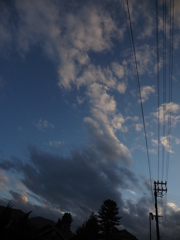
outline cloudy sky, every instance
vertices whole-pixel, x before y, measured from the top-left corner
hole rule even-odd
[[[73,217],[73,231],[94,211],[96,213],[104,200],[110,198],[117,202],[122,220],[121,229],[125,228],[139,239],[146,239],[149,234],[149,212],[155,212],[154,199],[152,195],[148,162],[137,80],[130,41],[131,37],[129,26],[126,1],[118,0],[108,1],[92,1],[71,0],[67,1],[49,0],[10,0],[6,1],[0,0],[0,121],[1,131],[0,138],[0,204],[5,205],[11,200],[15,208],[20,208],[25,211],[33,210],[32,216],[38,215],[56,220],[65,212],[70,212]],[[180,102],[179,93],[180,85],[179,81],[180,73],[179,69],[180,43],[180,2],[175,0],[174,25],[174,54],[172,86],[172,103],[168,99],[169,53],[169,34],[170,30],[169,1],[167,1],[166,38],[167,48],[167,97],[163,104],[163,8],[162,1],[159,1],[160,100],[159,111],[160,140],[159,147],[159,172],[158,168],[158,110],[156,34],[156,14],[155,1],[132,0],[129,4],[141,91],[149,154],[152,185],[154,180],[167,181],[168,193],[159,204],[159,211],[164,217],[160,224],[160,235],[179,239],[180,207],[179,173],[180,165],[179,157],[180,153]],[[171,134],[168,136],[168,115],[171,108]],[[152,221],[152,230],[155,235],[155,221]],[[169,155],[169,168],[166,163]],[[168,144],[169,138],[171,143],[170,148]]]

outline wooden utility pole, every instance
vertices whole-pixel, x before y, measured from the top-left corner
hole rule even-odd
[[[151,220],[153,220],[154,216],[152,213],[149,213],[149,221],[150,235],[150,240],[151,240]]]
[[[165,182],[154,181],[154,192],[155,200],[155,204],[156,216],[155,214],[156,222],[156,230],[157,240],[160,240],[159,229],[159,224],[158,217],[159,219],[158,213],[157,198],[158,197],[163,197],[163,193],[164,191],[167,192],[167,183]],[[164,187],[165,185],[165,189]]]

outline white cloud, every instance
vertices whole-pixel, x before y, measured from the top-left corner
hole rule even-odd
[[[139,119],[139,117],[137,116],[132,117],[128,116],[127,118],[126,116],[126,120],[138,121]]]
[[[19,19],[18,21],[17,42],[20,50],[23,54],[30,50],[31,46],[38,44],[40,45],[50,59],[54,60],[59,64],[58,68],[59,80],[58,86],[70,89],[72,84],[76,84],[77,86],[86,85],[90,82],[98,80],[99,81],[105,81],[108,86],[113,85],[115,88],[116,77],[121,78],[124,76],[124,69],[127,64],[124,61],[122,65],[116,63],[112,63],[113,73],[107,68],[102,70],[93,66],[88,55],[89,51],[97,52],[101,52],[105,50],[109,50],[113,47],[112,38],[122,39],[123,35],[120,27],[117,28],[116,24],[109,12],[108,12],[98,5],[94,6],[93,3],[82,5],[74,11],[68,12],[62,10],[61,2],[56,2],[47,0],[31,1],[24,1],[18,0],[16,3],[16,7]],[[118,89],[122,92],[125,92],[125,83]],[[82,76],[78,76],[80,72]],[[86,81],[84,78],[86,75]]]
[[[144,28],[141,33],[140,32],[139,38],[145,38],[153,36],[153,30],[155,30],[155,19],[152,14],[149,10],[148,7],[149,9],[148,3],[147,5],[145,1],[144,4],[142,14],[144,14],[145,18],[144,16],[143,26],[144,24],[143,28]]]
[[[129,192],[133,195],[137,195],[135,194],[137,193],[131,190],[126,190]]]
[[[152,141],[152,145],[154,146],[158,146],[158,140],[154,139],[150,140]]]
[[[56,149],[60,149],[64,143],[60,141],[49,141],[49,146]]]
[[[117,62],[113,62],[112,65],[112,69],[114,74],[120,79],[124,77],[124,67],[118,63]]]
[[[80,8],[80,10],[75,14],[71,14],[73,13],[68,14],[66,22],[67,22],[67,30],[69,39],[75,47],[75,48],[87,51],[91,49],[92,50],[96,52],[98,52],[110,48],[112,43],[111,42],[111,37],[113,33],[117,30],[116,26],[111,17],[108,13],[99,8],[98,10],[96,6],[96,8],[92,5],[87,5]]]
[[[115,113],[116,107],[116,101],[115,101],[113,96],[111,96],[108,94],[107,93],[108,88],[106,86],[96,83],[92,83],[88,88],[87,94],[90,99],[90,102],[93,106],[94,107],[98,109],[106,114],[110,114]]]
[[[153,136],[155,134],[151,131],[150,130],[150,135]]]
[[[82,75],[78,78],[77,77],[76,83],[78,87],[78,88],[83,85],[88,86],[91,84],[96,82],[99,83],[103,84],[109,87],[110,88],[115,88],[116,86],[117,79],[113,76],[112,71],[108,68],[102,68],[99,66],[97,66],[97,67],[92,64],[89,64],[85,70],[84,70]]]
[[[54,125],[50,123],[46,120],[39,119],[39,121],[37,122],[32,123],[41,131],[43,131],[48,128],[49,128],[53,129],[54,127]]]
[[[117,86],[118,91],[122,94],[124,94],[126,92],[127,86],[125,82],[119,82]]]
[[[138,132],[142,130],[143,126],[142,124],[135,124],[135,128],[137,132],[138,130]]]
[[[112,34],[117,30],[115,25],[109,14],[100,10],[95,9],[93,6],[87,6],[80,9],[80,11],[75,14],[68,14],[66,22],[66,40],[69,44],[70,47],[62,49],[63,56],[61,60],[64,64],[60,66],[59,71],[60,75],[60,79],[59,84],[65,87],[69,87],[71,82],[75,82],[75,76],[77,76],[77,69],[75,72],[75,61],[78,61],[78,66],[76,63],[76,69],[80,68],[81,66],[86,64],[89,62],[89,58],[87,54],[89,50],[96,52],[100,52],[106,49],[110,49],[112,45],[111,40]]]
[[[162,104],[159,108],[159,120],[161,124],[163,124],[165,119],[165,123],[168,122],[169,114],[170,110],[171,112],[171,122],[172,126],[175,126],[180,120],[180,116],[176,116],[172,114],[177,114],[179,112],[180,108],[179,104],[178,104],[171,102],[172,103]],[[152,115],[156,117],[157,119],[158,117],[158,109],[156,113],[155,111]]]
[[[145,102],[147,99],[148,101],[148,99],[150,95],[150,94],[155,92],[154,86],[145,86],[141,87],[141,94],[142,102]],[[139,101],[140,103],[140,100]]]
[[[176,138],[175,137],[175,142],[178,146],[180,143],[180,139]]]
[[[154,48],[152,48],[152,46],[145,44],[141,46],[136,48],[136,56],[138,67],[138,71],[139,75],[149,74],[148,75],[154,74],[156,63],[155,58],[156,60],[156,52]],[[131,65],[133,70],[134,66],[134,62],[132,56],[132,52],[130,51],[128,51],[124,54],[127,56],[129,56],[129,61],[128,61]],[[134,78],[135,71],[129,71],[129,74],[133,76]]]
[[[156,154],[158,152],[154,149],[150,149],[149,151],[153,154]]]
[[[180,211],[180,208],[173,202],[168,202],[167,205],[168,206],[174,210],[175,211]]]
[[[169,142],[168,136],[165,136],[160,138],[161,142],[161,143],[165,148],[167,152],[172,153],[173,153],[173,152],[170,147]]]
[[[117,130],[121,130],[123,132],[127,132],[128,131],[127,127],[125,127],[124,128],[123,123],[125,123],[125,120],[123,116],[121,115],[123,114],[118,114],[116,115],[115,115],[112,121],[112,125],[115,131]]]
[[[131,157],[130,153],[127,147],[121,143],[119,141],[115,135],[111,132],[109,131],[108,127],[104,126],[104,128],[101,128],[97,121],[87,117],[88,118],[84,118],[84,122],[92,142],[92,146],[95,151],[96,148],[96,150],[100,155],[101,153],[102,159],[103,159],[107,161],[123,161],[129,164]]]
[[[82,97],[77,96],[77,101],[79,105],[83,104],[85,100],[85,98],[80,98]]]

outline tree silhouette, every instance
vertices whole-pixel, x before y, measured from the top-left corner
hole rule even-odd
[[[62,217],[62,226],[65,231],[70,231],[71,224],[73,220],[71,214],[69,213],[65,213]]]
[[[60,229],[62,229],[66,231],[70,232],[71,224],[73,220],[71,214],[69,213],[64,213],[64,215],[63,215],[61,220],[60,217],[57,223],[56,222],[56,227]]]
[[[99,238],[99,227],[98,222],[97,215],[96,215],[93,213],[92,213],[89,218],[89,219],[85,221],[81,227],[78,227],[77,231],[76,229],[75,237],[72,239],[77,240],[75,239],[80,240],[98,240]]]
[[[5,240],[13,239],[14,238],[20,240],[25,240],[23,239],[31,240],[35,240],[39,239],[39,237],[36,230],[34,226],[32,226],[29,222],[29,216],[31,212],[29,212],[18,218],[17,219],[14,215],[13,217],[12,210],[13,212],[12,206],[9,202],[8,204],[0,216],[0,239]]]
[[[12,219],[11,214],[12,214],[12,210],[13,204],[12,206],[11,202],[9,202],[4,210],[0,216],[0,231],[1,233],[5,231],[5,230],[8,226],[8,225]]]
[[[120,225],[120,219],[123,218],[118,216],[119,212],[118,210],[119,210],[115,201],[108,199],[109,200],[105,200],[101,206],[99,212],[98,211],[99,224],[100,230],[104,239],[108,239],[112,238],[110,236],[113,232],[117,231],[117,230],[116,226]]]

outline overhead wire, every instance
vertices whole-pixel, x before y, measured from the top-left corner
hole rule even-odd
[[[180,200],[180,196],[178,195],[171,194],[167,193],[167,196],[170,197],[179,198]]]
[[[162,50],[163,56],[162,61],[163,65],[162,74],[162,94],[163,92],[162,101],[162,108],[160,108],[160,67],[159,62],[160,64],[159,43],[159,13],[158,15],[159,7],[158,0],[156,0],[156,41],[157,63],[157,69],[156,67],[157,75],[157,92],[158,96],[157,101],[157,107],[158,129],[158,167],[157,171],[158,179],[159,181],[160,167],[160,139],[161,139],[162,153],[162,182],[164,179],[164,167],[165,169],[166,173],[165,179],[168,183],[169,161],[170,153],[171,149],[170,145],[171,137],[171,121],[172,99],[172,90],[173,68],[173,48],[174,26],[174,0],[169,0],[169,20],[170,24],[169,33],[169,51],[167,51],[167,21],[168,17],[167,12],[168,8],[166,0],[163,0],[163,6],[162,4],[163,10],[163,52]],[[166,217],[165,219],[167,204],[167,193],[166,196],[166,203],[162,202],[162,208],[164,217],[162,220],[162,233],[165,233],[166,229]],[[167,152],[166,165],[165,167],[165,146],[162,142],[167,140],[167,144],[166,148]],[[160,118],[162,115],[162,139],[160,136]],[[167,79],[167,65],[168,59],[169,61],[169,75]],[[169,89],[168,95],[166,95],[166,90]],[[167,57],[168,52],[169,54],[169,59]],[[168,126],[166,123],[168,119],[168,124]],[[166,125],[167,127],[167,134],[166,131]],[[166,83],[168,78],[168,84]],[[167,117],[167,111],[168,113],[168,118]]]
[[[152,183],[151,170],[150,161],[148,145],[147,138],[146,128],[144,114],[142,101],[141,90],[139,76],[137,63],[136,54],[135,46],[134,41],[132,26],[130,14],[128,0],[126,0],[127,7],[128,11],[129,22],[130,26],[132,43],[133,49],[135,66],[137,79],[137,83],[139,91],[139,95],[141,108],[141,112],[143,121],[144,132],[145,138],[146,148],[148,163],[149,170],[150,182],[152,196],[152,200],[154,203],[153,198],[153,192]]]
[[[165,119],[166,103],[166,0],[163,0],[163,140],[165,141],[166,136],[165,129]],[[162,150],[162,180],[163,182],[164,174],[164,164],[165,148],[163,143]]]
[[[170,1],[170,36],[169,53],[169,102],[170,104],[168,110],[168,147],[169,151],[167,153],[166,170],[166,180],[168,183],[168,179],[169,161],[169,152],[171,148],[170,149],[171,133],[171,119],[172,101],[172,87],[173,69],[173,44],[174,46],[173,42],[174,38],[173,40],[174,30],[174,0]]]
[[[128,19],[127,14],[125,8],[124,0],[122,1],[123,3],[123,7],[126,20],[127,29],[128,33],[128,37],[131,50],[132,55],[133,55],[133,51],[131,41],[130,34],[128,26]]]
[[[159,113],[160,99],[159,88],[160,90],[159,85],[159,39],[158,35],[159,31],[158,22],[158,0],[156,0],[156,39],[157,55],[157,88],[158,96],[158,100],[157,105],[158,103],[158,109],[157,107],[158,111],[158,180],[159,178],[159,168],[160,162],[159,164],[160,158],[160,150],[159,152],[160,148],[160,123],[159,116],[160,114]]]
[[[168,181],[169,163],[170,154],[171,150],[171,125],[172,103],[172,90],[173,68],[173,64],[174,30],[174,0],[169,0],[169,23],[170,21],[169,28],[169,51],[167,51],[167,16],[168,18],[167,11],[167,1],[163,0],[163,7],[162,5],[163,11],[163,52],[162,63],[163,67],[162,72],[162,94],[163,92],[162,101],[162,109],[160,106],[160,68],[159,39],[159,29],[158,0],[156,0],[156,34],[157,68],[156,67],[157,75],[157,87],[158,97],[157,104],[158,132],[158,167],[157,174],[159,180],[160,168],[160,142],[161,140],[162,152],[162,172],[161,178],[163,182],[164,178],[164,170],[165,172],[165,178],[166,182]],[[160,137],[160,114],[162,114],[162,137]],[[167,65],[169,59],[169,61],[169,67],[168,69],[169,75],[167,79]],[[165,148],[167,153],[166,160],[165,159]],[[169,54],[169,58],[167,60],[167,54]],[[167,96],[167,90],[169,91]],[[165,146],[165,142],[168,144]],[[165,129],[167,125],[167,130]]]
[[[172,33],[171,35],[172,29],[171,27],[172,23],[171,25],[172,20],[171,13],[171,0],[170,3],[169,18],[170,19],[169,38],[169,102],[171,105],[171,99],[170,101],[171,97],[171,43],[172,39],[171,37]],[[170,108],[169,110],[170,105],[168,108],[168,149],[167,153],[166,168],[166,176],[167,174],[167,167],[169,158],[170,144]]]

